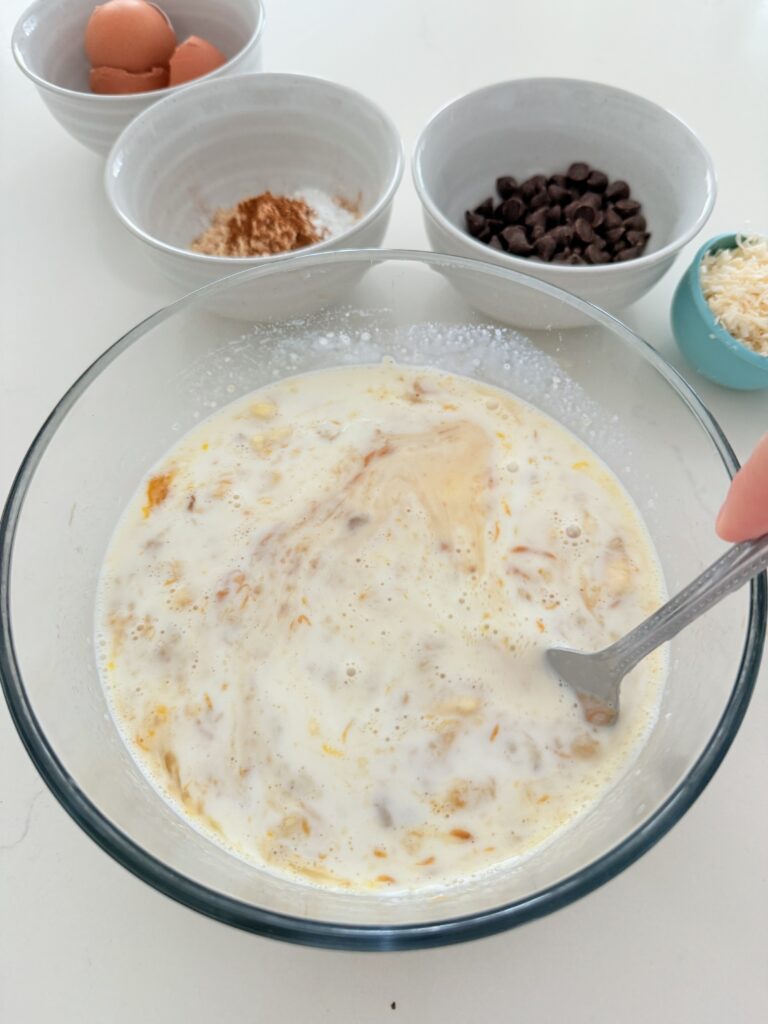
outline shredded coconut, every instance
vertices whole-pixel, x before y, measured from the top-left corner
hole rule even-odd
[[[706,254],[701,265],[701,285],[704,296],[718,323],[736,339],[755,352],[768,356],[768,240],[754,236],[737,238],[737,246]]]

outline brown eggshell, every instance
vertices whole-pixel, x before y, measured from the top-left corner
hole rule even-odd
[[[87,24],[85,36],[85,49],[92,67],[107,67],[135,73],[148,72],[167,63],[175,49],[177,40],[170,22],[165,14],[156,6],[143,0],[110,0],[110,2],[95,8]]]
[[[170,85],[174,86],[182,84],[207,74],[226,63],[227,58],[212,44],[197,36],[191,36],[178,46],[169,61],[170,77]]]
[[[124,95],[140,93],[166,88],[169,83],[169,75],[167,67],[156,67],[147,72],[133,73],[118,68],[104,67],[91,69],[90,76],[90,86],[93,93],[108,95]]]

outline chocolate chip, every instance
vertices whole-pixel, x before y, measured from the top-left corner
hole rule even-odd
[[[496,179],[496,188],[498,193],[502,199],[508,199],[518,191],[518,184],[516,179],[511,176],[502,176]]]
[[[639,213],[627,218],[624,222],[624,226],[629,230],[641,231],[644,232],[647,226],[645,217]]]
[[[576,211],[580,205],[578,201],[574,200],[564,207],[563,213],[565,217],[568,221],[572,221],[575,219]]]
[[[630,187],[624,180],[609,181],[607,175],[582,161],[572,163],[565,174],[533,175],[521,182],[508,174],[496,178],[496,188],[501,199],[497,206],[491,196],[465,214],[468,234],[498,251],[507,251],[516,256],[528,257],[535,254],[540,260],[574,265],[594,265],[634,258],[644,252],[649,236],[641,204],[630,197]]]
[[[572,200],[572,194],[570,190],[555,183],[550,183],[547,188],[547,194],[552,202],[560,204],[566,204]]]
[[[569,224],[562,224],[552,229],[550,233],[551,237],[554,238],[558,246],[565,247],[569,245],[573,237],[573,227]]]
[[[616,180],[608,185],[605,192],[606,199],[615,201],[628,198],[630,194],[630,188],[626,181],[620,180]]]
[[[596,216],[596,212],[594,207],[579,202],[576,206],[573,216],[574,221],[581,219],[585,220],[590,224],[594,223]]]
[[[636,246],[634,247],[628,247],[616,255],[616,261],[621,262],[634,259],[641,255],[641,248]]]
[[[501,235],[502,240],[506,245],[509,252],[515,255],[524,256],[530,255],[533,250],[533,248],[527,239],[524,229],[518,225],[505,228]]]
[[[618,201],[614,204],[614,209],[624,218],[628,218],[633,216],[638,213],[641,208],[641,204],[635,200],[626,198]]]
[[[574,224],[574,230],[575,236],[585,243],[589,243],[592,242],[595,236],[592,228],[589,222],[583,218],[578,218]]]
[[[599,248],[594,242],[585,249],[584,255],[587,262],[591,264],[601,264],[610,262],[611,258],[611,255],[603,249]]]
[[[537,193],[546,189],[547,184],[547,180],[544,175],[538,174],[527,179],[521,184],[520,189],[523,196],[526,200],[530,200]]]
[[[597,264],[610,262],[611,258],[611,254],[604,249],[600,249],[594,242],[585,248],[584,253],[584,257],[587,263],[592,264]]]
[[[500,212],[503,219],[506,224],[514,224],[520,222],[526,211],[526,205],[520,197],[515,196],[502,203],[500,207]]]
[[[602,172],[598,170],[593,170],[586,179],[586,185],[592,191],[601,193],[605,191],[608,185],[608,177]]]
[[[591,172],[589,165],[582,162],[576,162],[571,164],[566,173],[567,181],[577,184],[585,182]]]
[[[494,201],[492,197],[489,197],[475,208],[474,213],[484,217],[490,217],[494,211]]]
[[[540,207],[529,213],[525,219],[525,224],[530,227],[533,227],[537,225],[546,225],[548,213],[548,208]]]
[[[486,222],[485,218],[472,211],[466,211],[465,216],[467,229],[470,235],[477,237],[481,235],[486,228]]]
[[[543,261],[550,261],[555,253],[558,243],[551,233],[547,233],[540,237],[535,243],[534,247],[537,254]]]
[[[588,191],[581,196],[580,201],[583,204],[590,206],[596,210],[602,207],[603,198],[599,193]]]
[[[622,219],[618,213],[616,213],[611,204],[604,212],[603,222],[606,229],[619,227],[623,225]]]

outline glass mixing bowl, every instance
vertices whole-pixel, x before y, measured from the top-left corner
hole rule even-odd
[[[235,275],[190,295],[142,322],[105,352],[68,391],[42,428],[20,468],[4,513],[0,543],[0,672],[10,711],[32,759],[55,796],[86,832],[120,863],[164,893],[214,918],[261,934],[302,943],[349,949],[388,949],[438,945],[490,934],[554,910],[597,887],[634,861],[673,825],[703,790],[733,739],[750,699],[765,637],[766,581],[762,576],[688,628],[671,645],[669,675],[657,723],[638,758],[599,804],[571,828],[528,859],[481,875],[446,890],[396,896],[328,891],[270,874],[233,857],[191,827],[148,785],[113,725],[97,670],[94,642],[94,599],[100,565],[116,521],[147,470],[178,438],[214,408],[281,376],[343,363],[370,363],[388,355],[404,363],[431,364],[507,388],[552,415],[592,447],[618,475],[644,515],[672,593],[696,575],[721,550],[712,524],[737,460],[721,431],[694,392],[648,345],[609,315],[530,276],[472,261],[425,253],[361,251],[307,256]],[[552,328],[520,335],[483,323],[454,288],[488,303],[538,302],[543,312],[570,306],[587,317],[589,326],[565,333]],[[259,323],[239,324],[202,311],[213,290],[216,300],[263,310]]]

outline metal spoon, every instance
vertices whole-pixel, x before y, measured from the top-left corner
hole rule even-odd
[[[620,686],[623,678],[645,657],[705,612],[768,566],[768,534],[756,540],[735,545],[678,594],[625,636],[608,647],[595,653],[585,654],[563,648],[548,649],[546,655],[549,665],[561,679],[575,690],[583,705],[587,719],[594,724],[611,725],[618,717]]]
[[[611,725],[618,717],[620,686],[623,678],[645,657],[721,600],[768,566],[768,435],[764,435],[750,458],[733,480],[717,523],[718,531],[723,540],[739,541],[683,590],[624,637],[599,652],[586,654],[562,648],[550,648],[546,653],[547,662],[561,680],[572,687],[581,701],[587,718],[592,724]]]

